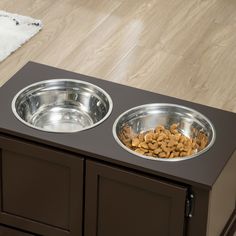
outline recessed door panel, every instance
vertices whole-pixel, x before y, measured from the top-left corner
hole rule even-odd
[[[111,167],[94,162],[87,162],[86,197],[85,218],[85,236],[131,236],[129,235],[141,236],[145,235],[152,236],[183,236],[185,217],[184,219],[185,201],[187,189],[184,187],[150,178],[142,175],[136,174],[117,168]]]

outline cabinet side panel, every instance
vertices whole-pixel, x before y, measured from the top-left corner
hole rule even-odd
[[[208,220],[208,227],[207,236],[215,236],[220,235],[223,229],[235,208],[236,204],[236,150],[226,165],[221,174],[214,185],[210,195],[209,213]]]

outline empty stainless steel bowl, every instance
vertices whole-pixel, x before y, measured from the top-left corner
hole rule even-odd
[[[47,80],[32,84],[33,85],[28,86],[16,94],[12,102],[12,109],[14,114],[20,121],[29,126],[42,131],[68,133],[75,132],[91,128],[103,122],[110,114],[112,110],[112,101],[109,95],[101,88],[90,83],[78,80],[66,79],[56,79],[52,80]]]
[[[147,104],[135,107],[125,112],[118,117],[114,123],[113,128],[113,135],[118,144],[130,153],[134,154],[143,158],[155,160],[168,161],[180,161],[189,159],[200,155],[208,150],[213,144],[215,140],[215,131],[214,127],[208,118],[207,118],[202,114],[190,108],[174,104],[154,103],[156,104]],[[135,134],[137,134],[148,131],[153,129],[159,125],[163,125],[168,128],[175,123],[179,123],[178,131],[184,135],[190,138],[194,138],[199,132],[203,132],[208,138],[208,143],[205,148],[199,151],[197,150],[192,156],[169,158],[164,158],[152,157],[140,154],[127,147],[120,138],[120,135],[124,127],[130,127],[132,132]]]

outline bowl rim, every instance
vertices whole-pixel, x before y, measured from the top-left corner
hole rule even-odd
[[[214,126],[210,120],[204,115],[198,111],[194,109],[184,106],[172,103],[147,103],[149,104],[145,104],[130,108],[119,115],[116,119],[113,124],[112,130],[113,136],[117,143],[123,148],[130,153],[136,156],[146,159],[158,161],[170,162],[174,162],[187,160],[192,159],[206,152],[212,147],[215,142],[216,138],[216,131]],[[194,112],[199,115],[205,120],[206,120],[210,127],[211,127],[212,133],[212,138],[210,142],[207,146],[207,147],[200,151],[190,156],[182,157],[169,158],[151,157],[137,153],[132,150],[123,144],[119,138],[118,137],[116,132],[116,128],[118,123],[123,116],[132,111],[135,110],[146,107],[151,107],[154,106],[158,106],[162,107],[166,106],[173,107],[181,108]]]
[[[54,79],[44,80],[28,85],[16,93],[12,100],[11,105],[12,111],[15,117],[25,125],[32,128],[36,130],[42,131],[50,133],[64,133],[66,134],[80,132],[94,127],[97,126],[103,122],[109,117],[112,112],[113,108],[113,102],[110,95],[103,89],[95,84],[84,81],[77,79],[61,78],[58,78]],[[108,100],[109,107],[108,111],[104,117],[99,121],[91,125],[81,129],[72,131],[60,131],[46,130],[46,129],[35,126],[27,122],[19,116],[16,110],[16,102],[18,98],[23,92],[28,90],[30,88],[39,85],[52,82],[56,82],[58,81],[73,82],[78,84],[82,84],[89,85],[96,89],[105,95],[105,96]]]

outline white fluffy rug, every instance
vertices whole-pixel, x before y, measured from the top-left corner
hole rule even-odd
[[[38,32],[42,27],[42,22],[39,20],[34,19],[30,17],[14,14],[3,11],[0,10],[0,61],[2,61],[3,60],[18,48],[27,41]]]

